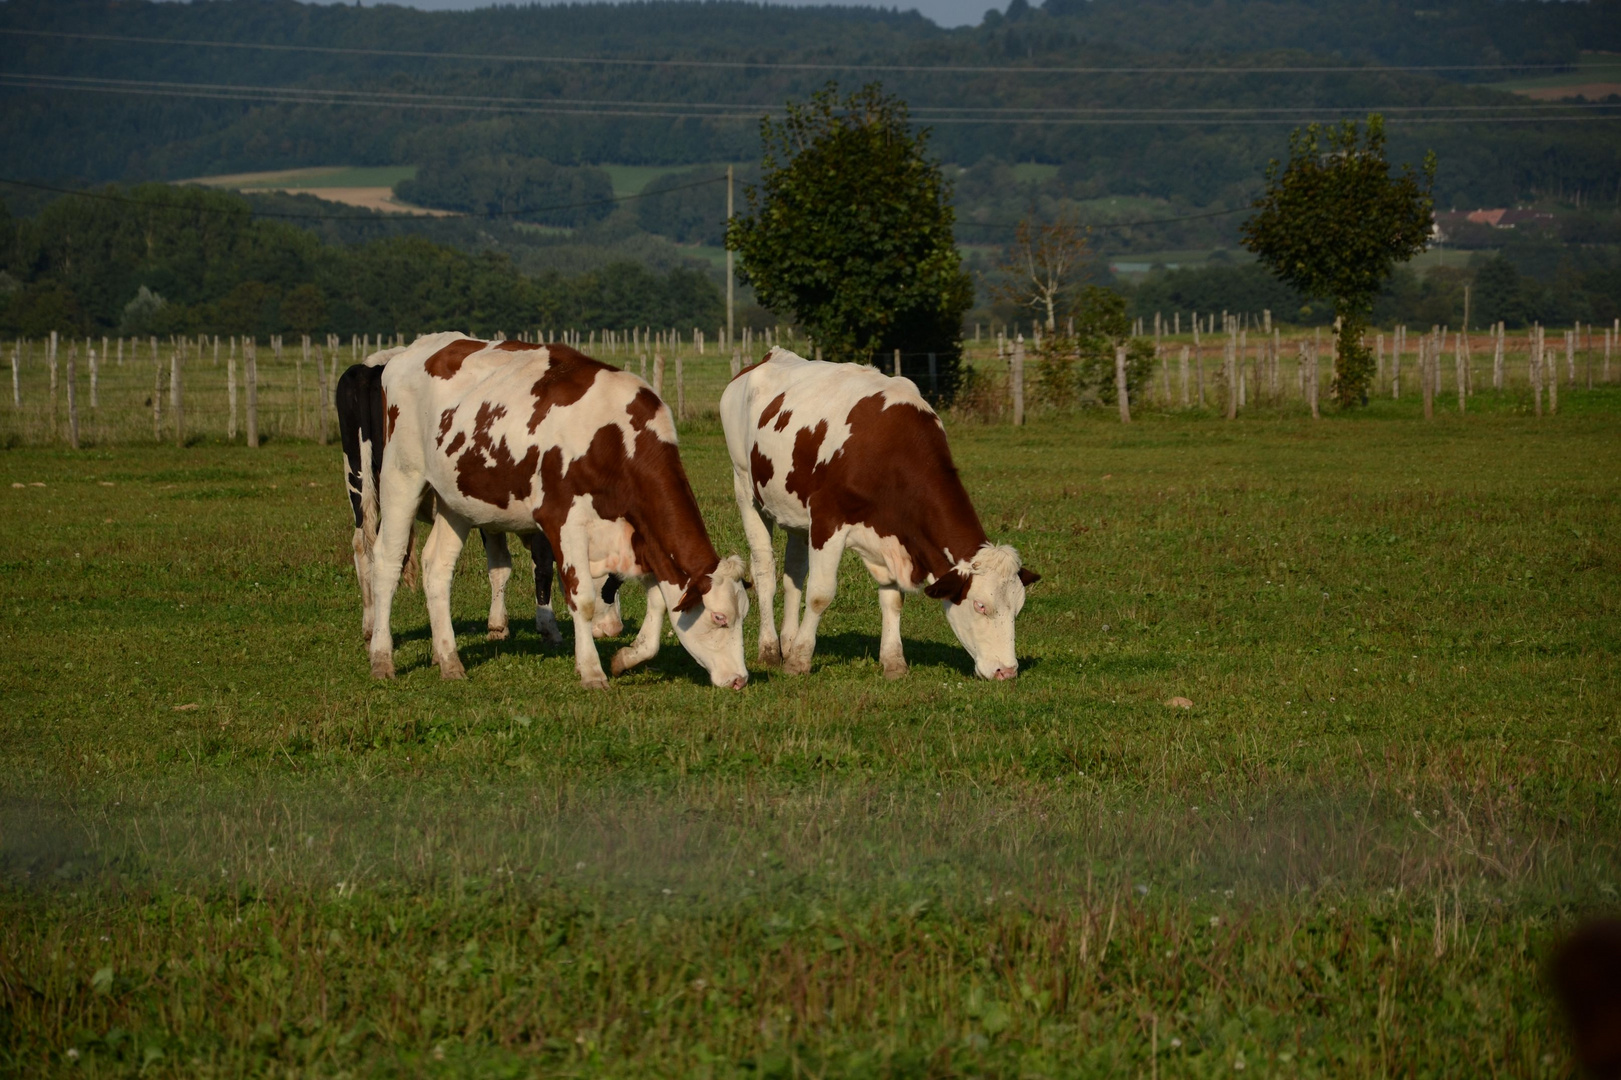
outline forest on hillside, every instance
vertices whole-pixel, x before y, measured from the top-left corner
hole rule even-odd
[[[258,0],[177,4],[129,0],[13,0],[0,6],[0,31],[10,49],[0,97],[0,138],[28,177],[84,182],[149,180],[317,164],[383,164],[536,159],[564,167],[614,162],[679,165],[756,159],[758,117],[836,77],[847,84],[874,77],[911,103],[916,122],[934,127],[936,152],[957,166],[1038,161],[1064,166],[1042,197],[1081,202],[1109,196],[1154,198],[1175,206],[1241,205],[1292,123],[1386,110],[1397,160],[1440,153],[1440,205],[1501,205],[1559,190],[1621,200],[1621,145],[1601,110],[1553,109],[1469,83],[1502,70],[1401,71],[1379,65],[1575,64],[1580,49],[1621,49],[1621,0],[1550,4],[1521,0],[1456,0],[1419,11],[1380,0],[1227,0],[1218,4],[1181,0],[1057,0],[1037,9],[1020,1],[976,27],[945,31],[914,14],[847,8],[784,8],[732,2],[495,7],[464,13]],[[1006,216],[1007,202],[985,197],[983,220]]]

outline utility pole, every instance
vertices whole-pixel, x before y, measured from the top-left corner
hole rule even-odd
[[[728,243],[726,253],[726,297],[727,341],[729,346],[735,345],[734,330],[734,253]],[[733,179],[733,165],[728,165],[726,174],[727,184],[727,221],[729,226],[733,218],[734,206]]]

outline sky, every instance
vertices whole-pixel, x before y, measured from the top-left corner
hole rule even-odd
[[[996,0],[884,0],[839,0],[842,4],[868,7],[899,8],[903,10],[917,10],[940,26],[949,27],[978,24],[989,7],[1003,8],[1005,4]],[[492,5],[492,0],[387,0],[391,2],[427,10],[464,10]],[[768,2],[789,4],[795,6],[813,6],[815,0],[768,0]],[[361,0],[367,7],[376,0]]]

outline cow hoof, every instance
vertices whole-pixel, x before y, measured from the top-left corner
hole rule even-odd
[[[466,676],[465,668],[456,653],[439,661],[439,666],[442,679],[447,680],[464,680]]]
[[[758,653],[758,662],[764,666],[779,666],[782,662],[782,655],[780,646],[777,642],[761,643]]]
[[[380,679],[392,679],[395,675],[394,663],[391,655],[383,655],[373,654],[371,658],[371,673],[373,678]]]
[[[611,659],[610,670],[613,675],[618,676],[635,666],[639,661],[634,655],[630,647],[619,649]]]
[[[597,674],[592,676],[581,677],[581,687],[588,690],[606,690],[609,684],[606,676],[602,674]]]
[[[559,628],[554,618],[547,618],[537,614],[536,623],[536,629],[550,645],[560,645],[563,639]]]
[[[494,626],[487,627],[487,641],[503,641],[508,639],[510,635],[509,627],[503,625],[498,627]]]
[[[902,659],[901,661],[887,662],[883,663],[883,673],[885,678],[889,680],[896,680],[908,675],[909,667]]]
[[[809,673],[811,666],[810,656],[791,656],[783,663],[783,672],[788,675],[803,675]]]

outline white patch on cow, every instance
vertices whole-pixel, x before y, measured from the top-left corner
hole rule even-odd
[[[1015,643],[1015,620],[1025,604],[1026,590],[1018,574],[1022,565],[1017,552],[1012,547],[987,543],[969,560],[959,562],[955,569],[972,580],[963,603],[942,602],[948,624],[975,661],[976,674],[986,679],[1006,679],[1016,675],[1018,667]]]

